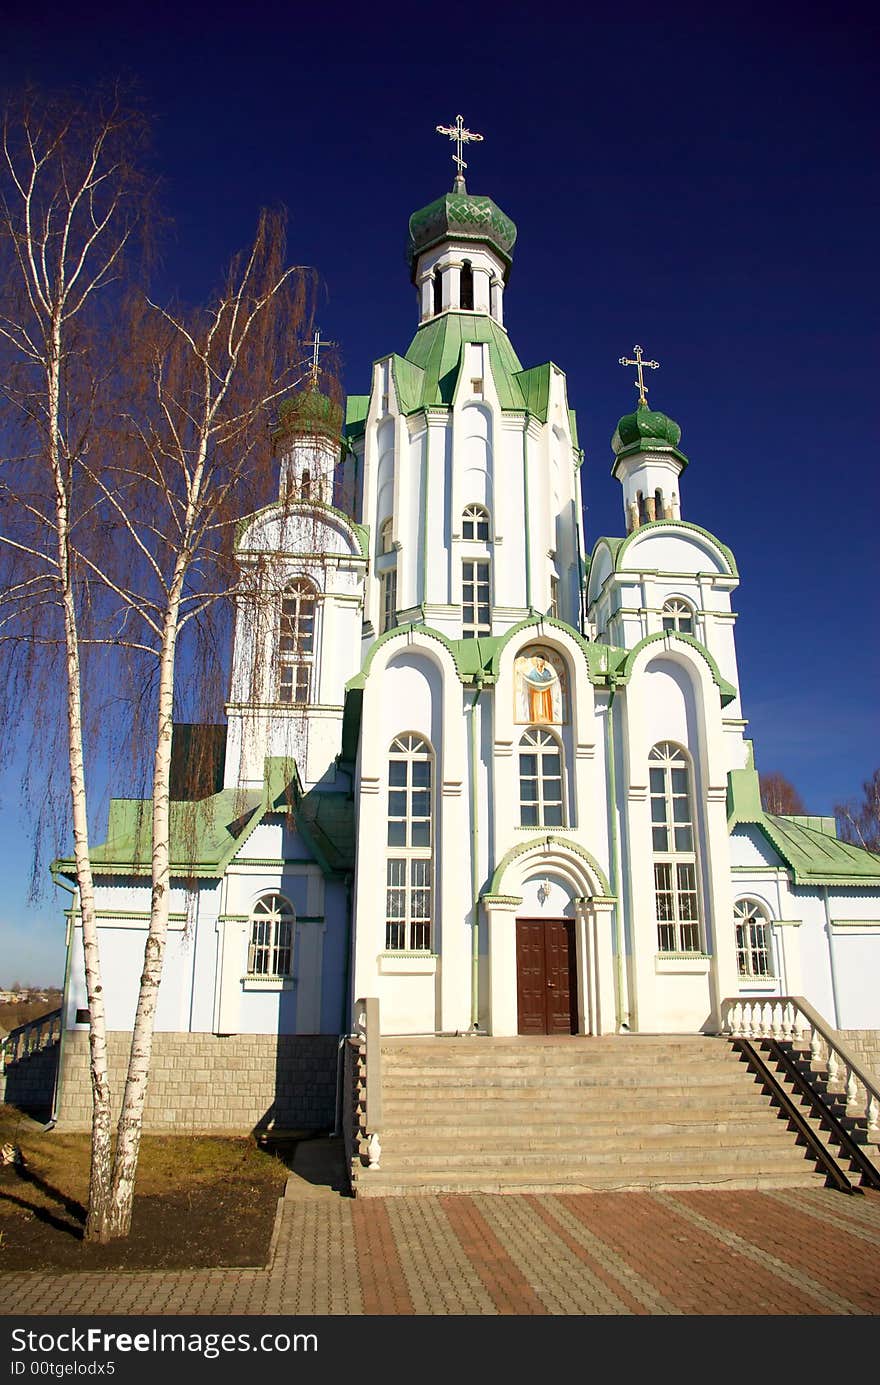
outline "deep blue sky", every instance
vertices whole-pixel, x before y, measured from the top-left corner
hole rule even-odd
[[[742,692],[760,769],[779,769],[797,785],[812,812],[830,812],[834,800],[854,795],[880,760],[877,714],[877,463],[878,30],[866,8],[850,7],[672,5],[339,5],[188,6],[154,4],[131,16],[103,6],[41,7],[37,18],[5,18],[0,83],[6,91],[27,77],[47,87],[133,76],[155,121],[155,162],[173,229],[165,240],[160,292],[197,300],[208,294],[231,254],[249,240],[260,205],[284,203],[290,210],[290,257],[317,267],[323,279],[322,331],[342,344],[346,388],[364,393],[374,357],[407,347],[418,318],[404,258],[408,216],[451,185],[450,145],[433,131],[459,113],[486,141],[469,149],[468,189],[494,197],[520,229],[505,309],[507,326],[524,366],[552,359],[566,371],[584,448],[587,539],[623,530],[619,486],[609,477],[611,432],[634,398],[630,375],[616,363],[638,340],[662,366],[650,376],[651,402],[680,421],[690,465],[682,487],[683,516],[715,531],[736,552],[743,581],[735,599]],[[0,983],[61,978],[60,901],[25,902],[26,816],[13,781],[1,782]]]

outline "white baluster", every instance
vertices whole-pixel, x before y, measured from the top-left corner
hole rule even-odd
[[[794,1020],[793,1008],[790,1002],[786,1000],[780,1002],[781,1020],[781,1036],[784,1042],[789,1043],[793,1040],[793,1018]]]
[[[822,1063],[824,1056],[822,1037],[818,1029],[811,1026],[810,1043],[810,1056],[811,1066],[815,1067],[819,1067]]]
[[[827,1068],[829,1090],[833,1087],[837,1089],[839,1085],[840,1063],[837,1055],[832,1045],[829,1042],[828,1047]]]
[[[870,1139],[877,1140],[880,1136],[880,1103],[875,1096],[871,1095],[866,1108],[867,1132]]]
[[[847,1064],[846,1071],[846,1103],[848,1112],[855,1113],[858,1103],[858,1080],[853,1070]]]
[[[368,1171],[378,1170],[380,1167],[381,1147],[378,1135],[375,1132],[369,1136],[368,1147]]]
[[[784,1016],[782,1003],[774,998],[770,1003],[772,1019],[772,1030],[773,1038],[777,1040],[784,1038],[783,1020]]]
[[[800,1046],[803,1040],[805,1029],[804,1021],[799,1008],[792,1001],[790,1005],[792,1016],[792,1035],[793,1041],[796,1045]]]

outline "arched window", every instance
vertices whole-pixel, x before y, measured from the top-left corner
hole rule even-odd
[[[291,975],[293,963],[293,942],[295,915],[291,906],[282,895],[271,893],[263,896],[257,901],[250,915],[250,931],[248,957],[248,975],[256,977],[285,977]]]
[[[379,550],[377,564],[377,572],[380,588],[379,634],[396,627],[397,597],[397,574],[396,557],[393,540],[393,517],[389,517],[382,524],[379,531]]]
[[[563,760],[561,743],[551,733],[542,729],[534,728],[525,732],[520,741],[519,756],[520,803],[520,825],[525,826],[565,826],[565,817],[563,790]]]
[[[430,951],[433,895],[433,755],[427,742],[418,735],[407,733],[394,738],[389,749],[387,832],[388,853],[386,875],[386,949],[390,951]]]
[[[462,516],[462,538],[466,540],[476,540],[488,542],[490,535],[490,523],[488,511],[482,505],[474,504],[465,507]]]
[[[649,755],[649,771],[656,913],[659,951],[675,953],[700,952],[702,947],[700,919],[697,861],[690,765],[688,758],[680,747],[668,742],[654,746]]]
[[[738,971],[741,978],[772,978],[775,974],[772,956],[772,946],[771,927],[767,912],[763,905],[753,899],[747,898],[735,902],[734,915]]]
[[[311,685],[314,656],[314,643],[316,608],[316,592],[307,579],[297,579],[288,585],[282,597],[280,621],[278,699],[282,703],[305,705],[311,700]]]
[[[389,517],[382,523],[379,533],[379,554],[384,555],[393,551],[393,518]]]
[[[433,310],[434,315],[439,314],[442,310],[442,277],[439,268],[434,270],[432,278]]]
[[[309,469],[305,469],[302,473],[300,488],[300,495],[302,500],[306,501],[310,499],[311,495],[311,478]]]
[[[473,271],[471,261],[463,261],[460,273],[460,308],[467,310],[473,310],[474,304],[474,292]]]
[[[662,612],[662,630],[677,631],[690,635],[694,634],[694,615],[693,608],[686,602],[678,598],[671,598],[665,602]]]
[[[665,518],[665,508],[662,490],[657,488],[654,495],[655,505],[655,518],[658,520]]]

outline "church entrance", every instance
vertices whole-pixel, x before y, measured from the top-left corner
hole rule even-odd
[[[525,1035],[573,1034],[577,1032],[576,991],[576,969],[574,921],[566,919],[516,919],[518,1033]]]

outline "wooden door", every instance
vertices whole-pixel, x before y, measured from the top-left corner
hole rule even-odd
[[[518,1032],[524,1035],[571,1034],[577,1032],[574,936],[574,925],[572,920],[518,920],[516,921],[517,965]]]

